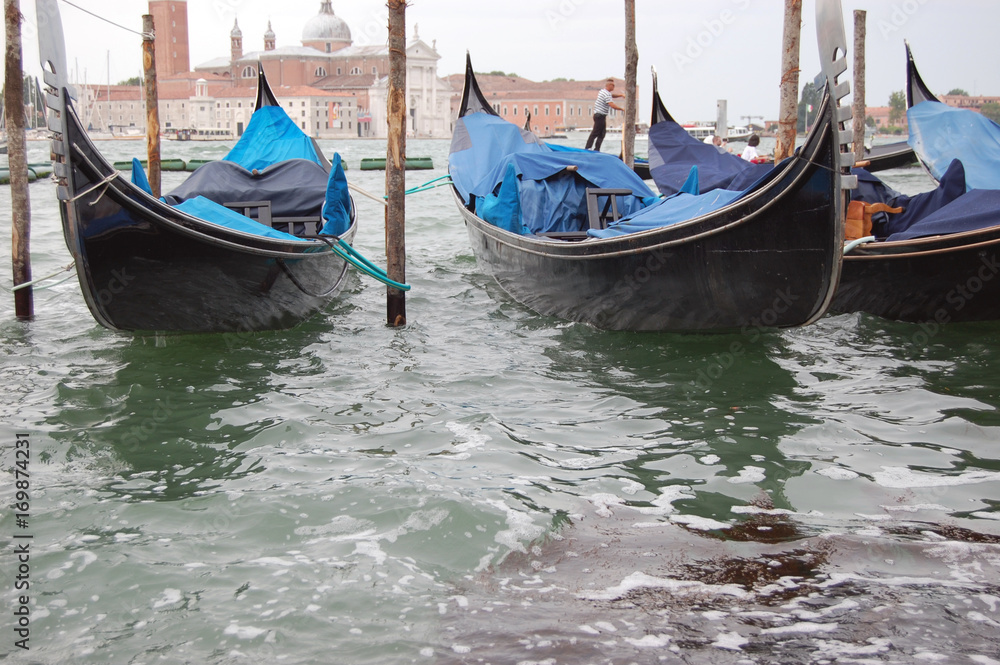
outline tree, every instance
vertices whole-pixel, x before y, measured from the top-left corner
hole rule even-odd
[[[812,82],[808,82],[803,87],[797,113],[797,132],[805,132],[807,129],[807,124],[815,122],[816,116],[822,97],[823,89],[815,86]],[[812,108],[811,112],[809,109],[810,105]]]
[[[140,76],[135,76],[124,80],[120,81],[115,85],[124,86],[142,86],[142,80]]]
[[[981,114],[986,117],[995,122],[1000,123],[1000,104],[994,102],[990,102],[983,105],[980,110]]]
[[[969,96],[969,93],[963,89],[959,88],[955,88],[948,92],[947,95],[952,95]]]
[[[876,121],[873,116],[867,116],[865,121],[865,125],[868,127],[874,128],[878,126],[877,125]]]
[[[899,125],[906,114],[906,98],[904,93],[901,89],[890,94],[889,101],[890,112],[889,113],[889,123],[892,125]]]

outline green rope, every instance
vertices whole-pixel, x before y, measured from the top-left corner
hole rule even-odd
[[[386,272],[374,264],[349,244],[339,238],[336,238],[337,244],[333,244],[327,238],[319,238],[327,243],[334,253],[363,273],[387,285],[402,291],[409,291],[412,287],[407,284],[398,282],[389,278]]]

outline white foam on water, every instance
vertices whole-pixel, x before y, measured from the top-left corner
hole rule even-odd
[[[799,633],[805,634],[824,633],[836,631],[839,627],[838,623],[822,624],[807,622],[797,622],[787,626],[780,626],[761,630],[761,634],[771,634],[776,635],[780,634]]]
[[[383,566],[388,556],[381,548],[378,542],[374,540],[360,541],[355,544],[355,550],[353,554],[367,556],[373,559],[376,565]]]
[[[625,637],[624,641],[634,646],[642,648],[660,648],[668,646],[671,640],[670,636],[662,634],[655,635],[647,634],[640,638],[633,638]]]
[[[957,486],[975,484],[986,482],[1000,481],[1000,472],[986,471],[967,471],[956,476],[952,475],[936,475],[928,473],[917,473],[906,467],[893,467],[883,466],[882,471],[871,474],[876,483],[884,487],[896,489]]]
[[[691,487],[687,485],[671,485],[665,487],[661,490],[660,495],[651,501],[653,505],[649,507],[644,506],[635,508],[639,513],[649,515],[664,515],[675,512],[672,502],[682,499],[692,499],[696,496]]]
[[[712,530],[727,529],[731,528],[732,525],[707,518],[690,515],[673,515],[669,517],[671,522],[684,525],[691,529],[708,531]]]
[[[752,595],[737,585],[710,585],[695,581],[687,581],[655,577],[641,572],[633,572],[624,578],[620,584],[602,590],[577,593],[577,597],[588,600],[614,600],[622,597],[631,591],[642,588],[664,589],[670,592],[679,594],[698,593],[708,593],[733,596],[737,598],[748,598]]]
[[[755,466],[746,466],[738,472],[738,475],[727,479],[729,483],[737,484],[754,483],[764,481],[766,477],[764,468]]]
[[[880,507],[888,512],[909,512],[932,511],[937,511],[950,512],[951,509],[948,508],[939,504],[913,504],[911,505],[882,505]]]
[[[224,634],[234,636],[238,639],[245,640],[253,639],[268,632],[268,630],[263,628],[258,628],[250,626],[241,626],[236,623],[232,623],[224,629]]]
[[[171,588],[167,588],[163,592],[160,598],[154,600],[152,606],[155,609],[179,603],[183,597],[180,590]]]
[[[466,451],[483,447],[492,438],[470,425],[453,422],[448,422],[445,426],[457,436],[465,439],[465,442],[451,446],[454,451]]]
[[[702,464],[707,465],[714,465],[721,461],[721,458],[717,455],[713,454],[709,454],[702,457],[697,460]]]
[[[494,537],[495,542],[512,551],[528,553],[522,541],[530,541],[544,534],[544,528],[539,525],[535,524],[531,516],[525,513],[513,509],[501,500],[485,499],[486,503],[505,513],[507,529],[497,532]]]
[[[737,651],[742,651],[742,646],[750,641],[736,632],[730,632],[728,633],[722,633],[718,634],[715,640],[711,645],[715,647],[725,649]]]
[[[859,474],[851,470],[840,467],[830,466],[832,467],[825,467],[814,472],[820,475],[827,477],[834,480],[851,480],[859,477]]]

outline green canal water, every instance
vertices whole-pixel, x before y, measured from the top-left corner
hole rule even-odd
[[[36,292],[34,322],[15,321],[11,294],[9,190],[0,189],[0,431],[4,480],[0,485],[0,660],[13,663],[290,663],[524,663],[1000,663],[1000,324],[919,326],[859,315],[829,315],[808,328],[741,335],[619,334],[539,316],[512,301],[478,269],[447,187],[407,197],[407,326],[385,327],[385,287],[357,276],[332,308],[292,331],[253,334],[141,338],[109,332],[93,322],[74,278]],[[33,275],[53,273],[68,263],[51,180],[31,183]],[[372,192],[383,191],[384,173],[358,170],[360,158],[384,156],[384,142],[358,140],[322,146],[342,152],[352,182]],[[384,265],[384,217],[380,205],[359,196],[358,248]],[[411,187],[446,173],[448,141],[410,140],[407,155],[432,157],[435,169],[407,174]],[[227,145],[166,142],[165,158],[221,158]],[[916,168],[885,173],[892,185],[912,193],[931,186]],[[143,142],[119,141],[100,145],[112,161],[135,157]],[[31,142],[31,161],[46,161],[47,145]],[[186,175],[166,173],[165,191]]]

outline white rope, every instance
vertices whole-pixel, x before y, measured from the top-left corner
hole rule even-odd
[[[75,262],[71,262],[66,266],[58,271],[49,275],[14,286],[10,291],[13,292],[29,287],[41,282],[58,276],[67,271],[71,270],[75,266]]]
[[[116,172],[111,174],[99,182],[85,189],[72,198],[68,199],[69,202],[73,202],[79,199],[102,186],[106,189],[112,180],[119,177],[119,173]],[[100,195],[92,202],[88,205],[94,206],[102,198],[105,192],[103,190]]]
[[[383,204],[383,205],[388,206],[387,201],[383,198],[373,194],[351,183],[348,183],[348,187],[353,190],[373,200]]]
[[[144,38],[153,39],[154,35],[138,31],[125,27],[86,9],[66,0],[61,0],[66,4],[71,6],[92,16],[108,23],[114,26],[143,37]]]

